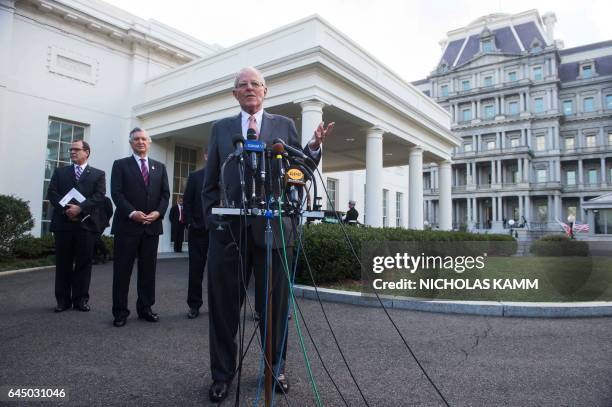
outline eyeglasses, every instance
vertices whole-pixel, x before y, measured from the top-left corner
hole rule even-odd
[[[245,89],[249,87],[249,84],[252,88],[257,89],[265,85],[261,82],[254,80],[253,81],[249,81],[241,82],[238,83],[237,87],[241,89]]]
[[[82,148],[69,148],[69,151],[81,151],[85,149]]]

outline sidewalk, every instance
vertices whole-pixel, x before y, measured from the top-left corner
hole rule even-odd
[[[0,386],[66,388],[69,398],[63,405],[120,405],[197,406],[208,405],[209,368],[207,312],[194,321],[186,318],[187,261],[183,258],[159,260],[157,276],[157,302],[154,308],[162,320],[156,325],[135,318],[135,277],[132,281],[130,303],[132,314],[125,328],[112,327],[111,304],[112,265],[94,266],[90,293],[92,310],[89,314],[70,310],[54,315],[53,269],[0,276]],[[441,314],[391,309],[390,314],[425,368],[452,406],[505,406],[612,405],[612,318],[507,318]],[[325,302],[324,307],[351,368],[371,406],[442,406],[441,402],[416,365],[381,309]],[[320,305],[314,301],[298,297],[300,306],[325,362],[350,406],[364,405],[344,365],[322,316]],[[295,330],[291,324],[287,371],[292,386],[287,402],[277,398],[278,405],[311,406],[315,404]],[[344,405],[321,366],[303,326],[309,357],[324,406]],[[257,391],[259,353],[253,346],[245,360],[240,405],[252,405]],[[34,403],[9,403],[0,401],[0,405],[30,405]],[[233,405],[233,398],[222,405]],[[60,405],[53,401],[42,405]]]

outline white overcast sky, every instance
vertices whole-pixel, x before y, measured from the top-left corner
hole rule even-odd
[[[500,0],[478,1],[456,0],[367,0],[312,0],[300,1],[262,0],[258,1],[150,0],[105,0],[110,3],[142,18],[155,19],[208,43],[217,44],[227,47],[316,13],[320,15],[391,69],[407,80],[412,81],[426,77],[436,65],[441,55],[438,43],[450,30],[462,27],[483,15],[500,12],[515,13],[535,8],[542,14],[552,10],[556,15],[555,38],[563,40],[567,48],[594,42],[612,40],[612,2],[608,0],[559,1],[555,0]]]

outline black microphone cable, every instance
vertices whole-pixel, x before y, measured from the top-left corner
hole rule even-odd
[[[405,346],[428,381],[435,390],[447,407],[450,407],[449,403],[436,385],[427,373],[415,354],[397,325],[389,313],[387,308],[382,301],[378,293],[375,290],[374,293],[384,312],[403,342]],[[359,264],[362,270],[364,269],[360,259],[357,255],[343,223],[332,204],[332,209],[340,225],[340,227],[349,246],[353,255]],[[329,203],[331,200],[327,189],[325,185],[323,187]],[[323,184],[324,184],[322,175],[316,166],[315,168]],[[314,161],[308,157],[308,158],[314,165]]]

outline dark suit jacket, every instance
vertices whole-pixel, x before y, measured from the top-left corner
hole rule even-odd
[[[50,181],[47,193],[47,198],[53,207],[53,213],[50,228],[51,232],[77,230],[81,228],[94,232],[99,232],[100,228],[96,212],[98,208],[103,202],[106,191],[105,172],[95,168],[88,164],[77,183],[75,178],[73,165],[57,168],[54,172]],[[82,218],[88,217],[83,222],[77,221],[70,221],[68,217],[64,214],[64,208],[58,203],[73,187],[81,193],[86,199],[84,202],[80,203]]]
[[[122,233],[128,235],[137,235],[143,233],[154,235],[163,234],[162,221],[168,207],[170,194],[166,169],[163,163],[149,158],[149,186],[145,185],[140,169],[132,155],[115,161],[112,168],[111,179],[111,195],[116,207],[111,233],[115,234]],[[129,214],[134,211],[141,211],[147,214],[153,211],[158,211],[161,215],[156,221],[146,226],[130,219]]]
[[[213,207],[219,205],[220,199],[220,170],[224,161],[234,150],[232,143],[232,137],[237,134],[242,135],[241,114],[220,120],[213,125],[212,132],[209,142],[208,153],[208,159],[205,174],[202,198],[203,202],[203,209],[206,216],[206,221],[210,223],[210,214]],[[293,121],[283,116],[271,114],[264,111],[260,131],[259,140],[266,142],[268,146],[272,146],[273,140],[279,138],[295,148],[301,149],[300,141]],[[233,201],[238,208],[241,201],[241,189],[239,181],[239,168],[237,160],[233,160],[225,167],[225,180],[227,188],[227,200],[231,205]],[[257,238],[254,240],[258,243],[264,244],[263,234],[265,219],[259,217],[252,220]],[[318,164],[320,155],[315,159],[306,145],[302,150]],[[285,234],[292,229],[290,221],[284,222]],[[277,224],[273,223],[274,232],[276,236],[281,236]],[[292,239],[288,238],[287,244],[292,245]]]
[[[114,210],[112,202],[110,198],[106,196],[102,204],[98,208],[97,213],[98,211],[98,221],[101,227],[100,234],[110,225],[110,220],[113,216]]]
[[[204,168],[190,173],[183,196],[183,205],[185,221],[191,228],[200,229],[205,229],[205,220],[202,203],[202,194],[205,171]]]

